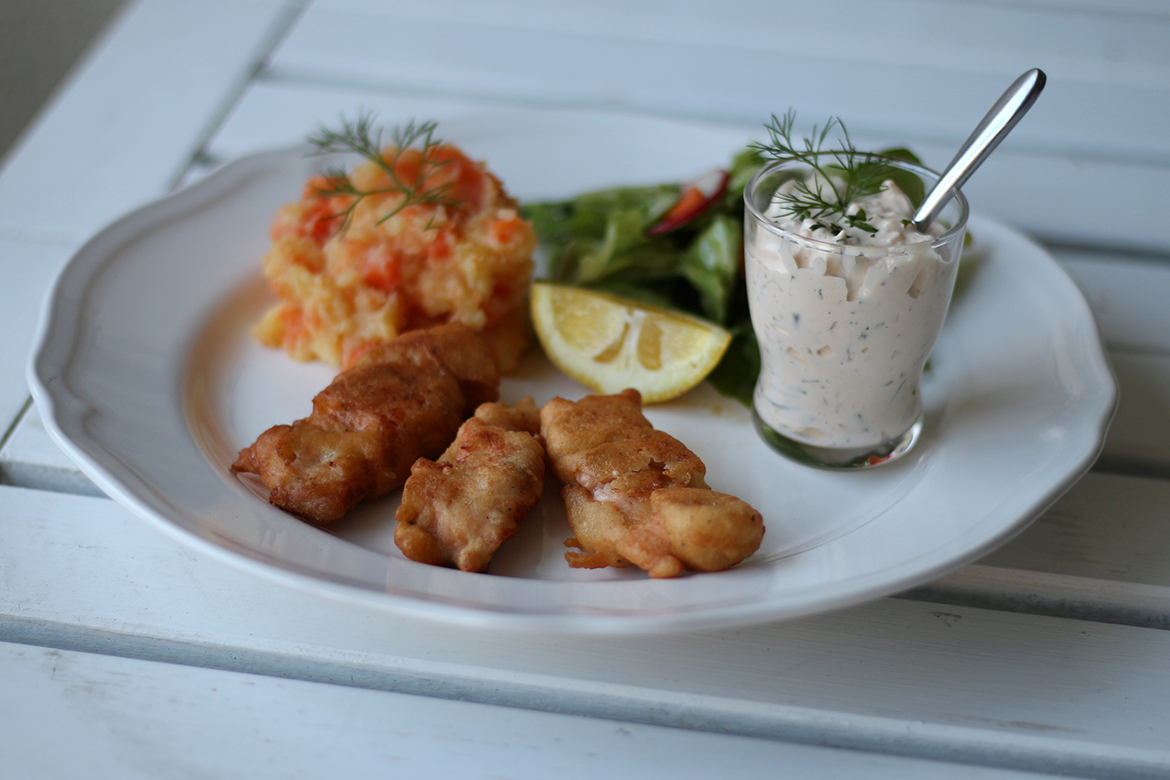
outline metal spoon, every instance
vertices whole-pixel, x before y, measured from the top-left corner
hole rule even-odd
[[[1046,75],[1040,69],[1032,69],[1020,76],[995,104],[966,141],[914,215],[913,222],[916,229],[922,231],[931,224],[952,196],[956,189],[960,188],[1018,122],[1037,99],[1046,82]]]

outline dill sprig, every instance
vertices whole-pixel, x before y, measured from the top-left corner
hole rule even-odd
[[[795,161],[809,166],[817,175],[795,181],[792,192],[780,196],[782,204],[798,219],[813,221],[813,228],[820,227],[839,234],[845,226],[875,234],[878,230],[867,222],[868,217],[862,208],[851,214],[845,213],[850,203],[860,197],[876,194],[882,190],[891,169],[881,163],[889,159],[886,155],[857,151],[842,121],[832,116],[821,129],[814,125],[810,137],[802,139],[799,145],[793,140],[794,111],[790,109],[782,119],[773,115],[771,124],[767,126],[771,143],[752,145],[762,153],[778,161]],[[835,127],[841,132],[837,148],[825,148],[827,139]]]
[[[377,165],[390,179],[390,187],[365,190],[356,186],[343,166],[330,166],[324,173],[325,184],[316,188],[316,195],[323,198],[346,197],[351,199],[346,208],[323,219],[328,220],[343,218],[337,233],[343,233],[352,222],[356,207],[365,198],[374,195],[399,193],[405,196],[398,205],[378,219],[375,224],[381,224],[411,205],[443,206],[456,211],[463,211],[466,205],[452,194],[452,182],[428,186],[428,182],[451,161],[437,156],[441,141],[435,137],[437,121],[427,121],[416,125],[413,120],[391,129],[391,146],[388,154],[384,155],[383,130],[374,126],[375,114],[363,113],[354,121],[341,117],[342,129],[337,131],[322,127],[308,138],[316,155],[336,153],[355,153]],[[421,150],[421,159],[417,177],[412,181],[405,181],[398,175],[397,166],[402,155],[409,149],[416,146]],[[429,221],[425,229],[432,227]]]

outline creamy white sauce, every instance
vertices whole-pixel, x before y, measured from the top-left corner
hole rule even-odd
[[[862,208],[877,234],[850,227],[837,234],[792,217],[780,199],[796,182],[782,184],[765,217],[795,238],[783,237],[757,225],[749,215],[745,247],[750,309],[761,351],[762,369],[754,400],[755,411],[772,429],[799,442],[824,447],[854,448],[880,444],[904,434],[921,416],[920,374],[943,322],[951,298],[961,240],[945,259],[931,244],[945,229],[936,222],[923,235],[908,223],[914,211],[910,200],[890,181],[879,194],[857,199],[847,207],[850,214]]]

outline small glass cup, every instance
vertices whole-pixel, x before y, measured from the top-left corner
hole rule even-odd
[[[922,427],[921,374],[950,306],[969,210],[961,191],[956,193],[934,222],[944,229],[938,237],[893,246],[843,245],[806,237],[785,229],[767,213],[778,188],[786,181],[808,174],[808,166],[790,161],[765,165],[745,187],[745,261],[751,318],[760,348],[761,372],[754,392],[753,414],[758,432],[778,453],[810,466],[842,470],[866,468],[890,462],[907,453],[918,439]],[[885,164],[917,177],[928,192],[939,174],[908,162],[891,160]]]

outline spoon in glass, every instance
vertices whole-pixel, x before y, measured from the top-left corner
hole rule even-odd
[[[1031,69],[1018,78],[999,99],[965,142],[913,216],[914,227],[921,232],[931,224],[956,190],[960,188],[1032,106],[1046,83],[1045,73],[1038,69]]]

